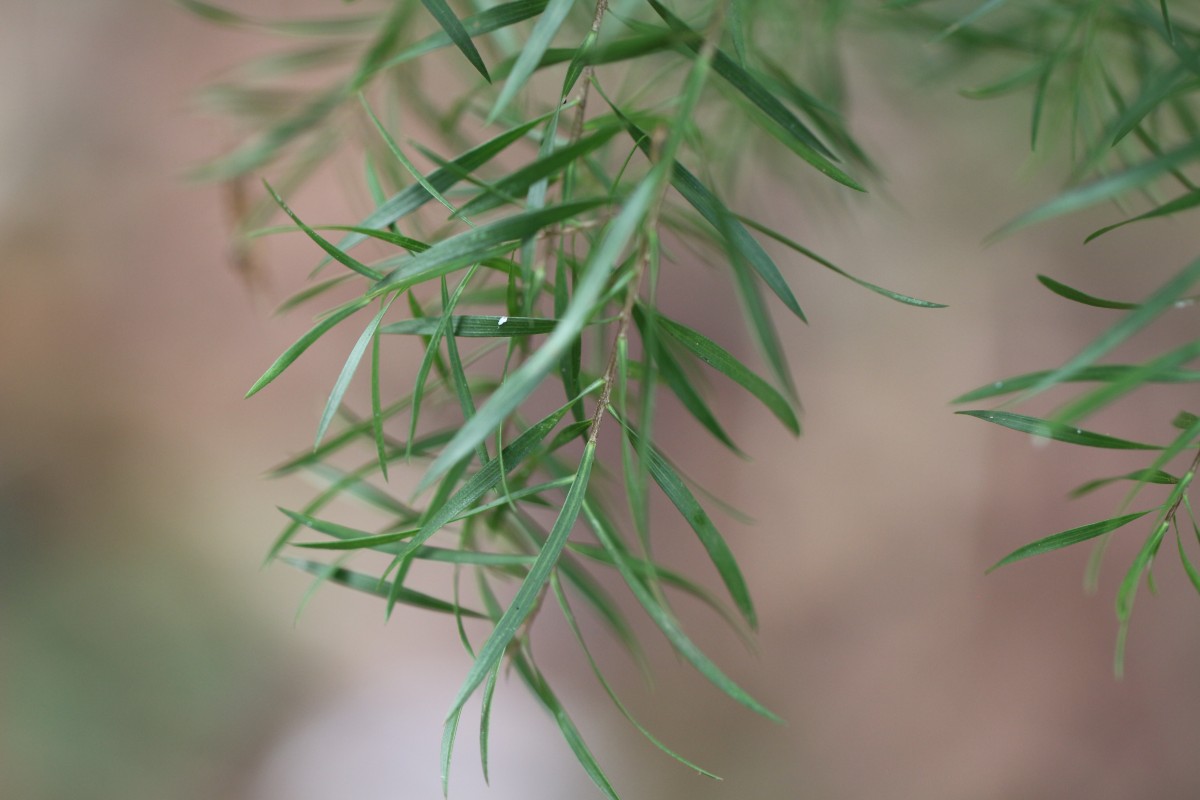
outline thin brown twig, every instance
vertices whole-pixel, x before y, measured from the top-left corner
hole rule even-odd
[[[581,137],[584,124],[592,79],[595,73],[594,65],[587,64],[581,74],[580,80],[582,84],[580,101],[576,109],[572,127],[571,141],[575,142]],[[591,38],[598,36],[603,20],[608,8],[608,0],[597,0],[590,34]]]

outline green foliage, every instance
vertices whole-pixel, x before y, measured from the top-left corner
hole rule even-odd
[[[982,99],[1023,91],[1030,96],[1030,143],[1064,156],[1067,185],[1060,194],[997,229],[997,237],[1116,200],[1125,216],[1088,236],[1089,243],[1122,226],[1195,209],[1200,191],[1189,176],[1200,157],[1200,128],[1190,103],[1200,84],[1200,32],[1193,10],[1145,0],[895,0],[884,5],[827,0],[806,3],[513,0],[496,4],[390,0],[332,19],[264,21],[191,0],[179,2],[210,21],[282,35],[299,44],[251,63],[207,93],[214,106],[235,113],[249,132],[244,144],[201,170],[201,175],[237,183],[270,167],[277,185],[243,213],[244,237],[299,230],[323,253],[313,272],[341,270],[294,295],[285,309],[325,298],[330,306],[249,390],[264,389],[320,338],[372,308],[324,405],[313,449],[277,468],[276,475],[308,471],[329,485],[301,510],[291,512],[270,556],[291,547],[386,559],[368,573],[297,558],[285,561],[324,580],[383,597],[389,614],[400,603],[450,614],[473,662],[447,717],[442,750],[445,783],[464,704],[482,688],[481,746],[486,774],[488,726],[497,673],[507,661],[554,718],[571,748],[603,794],[616,794],[535,659],[529,633],[551,594],[600,682],[622,715],[663,752],[708,775],[655,739],[617,698],[582,635],[572,604],[592,611],[636,661],[642,656],[625,613],[592,571],[613,571],[678,653],[731,699],[770,719],[776,715],[730,679],[687,637],[668,601],[668,591],[701,601],[737,627],[757,625],[751,594],[729,545],[653,432],[663,387],[702,429],[740,455],[693,376],[704,363],[747,391],[792,434],[800,434],[799,405],[770,308],[805,318],[799,300],[758,235],[891,300],[919,309],[942,307],[855,277],[800,243],[727,207],[710,160],[723,159],[735,175],[758,141],[777,143],[834,191],[865,191],[878,172],[843,123],[837,28],[861,23],[917,44],[933,39],[949,70],[979,63],[990,78],[964,95]],[[1200,580],[1179,533],[1181,509],[1200,535],[1187,493],[1200,460],[1200,421],[1186,412],[1174,421],[1179,433],[1162,445],[1086,430],[1082,421],[1154,383],[1190,390],[1200,338],[1140,363],[1102,363],[1110,353],[1179,311],[1193,313],[1199,258],[1137,302],[1106,300],[1042,275],[1041,284],[1063,300],[1120,315],[1105,332],[1061,366],[996,381],[957,398],[959,404],[1012,397],[1004,408],[959,412],[1062,445],[1147,452],[1145,468],[1088,482],[1076,495],[1127,481],[1134,484],[1115,516],[1041,539],[1001,559],[1000,565],[1111,533],[1153,513],[1154,522],[1118,593],[1118,670],[1135,593],[1171,527],[1188,579],[1200,592]],[[765,372],[657,308],[657,288],[672,241],[692,243],[725,265]],[[340,143],[350,122],[370,135],[357,141],[375,208],[355,224],[311,226],[284,201]],[[737,613],[700,585],[654,560],[649,519],[654,486],[696,534]],[[429,562],[454,564],[453,601],[429,597],[405,586],[413,569]],[[408,394],[391,400],[390,348],[419,343],[425,352]],[[359,529],[316,516],[338,499],[350,500],[381,520],[373,529]],[[816,56],[796,67],[755,21],[766,15]],[[1009,410],[1055,386],[1075,394],[1056,411],[1040,418]],[[397,463],[422,466],[415,508],[388,482]],[[346,406],[359,367],[369,371],[371,414],[360,420]],[[1153,485],[1168,493],[1155,509],[1127,514],[1127,503]],[[459,575],[474,574],[478,612],[459,604]],[[597,448],[610,436],[620,448],[620,463],[598,463]],[[436,139],[416,142],[400,114],[416,116]],[[353,470],[334,465],[357,446],[374,456]],[[720,146],[731,120],[744,127],[745,139]],[[264,228],[279,209],[294,225]],[[410,150],[435,166],[422,172]],[[302,530],[325,538],[293,542]]]

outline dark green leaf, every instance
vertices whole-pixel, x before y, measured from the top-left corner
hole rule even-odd
[[[395,3],[392,11],[379,27],[371,44],[363,55],[358,68],[348,85],[350,93],[358,92],[380,68],[382,64],[394,49],[411,15],[411,5],[407,3]]]
[[[370,576],[322,563],[285,557],[282,560],[292,566],[337,584],[368,594],[380,597],[389,597],[393,588],[389,582]],[[419,608],[446,613],[455,613],[472,618],[487,618],[483,614],[461,607],[449,602],[406,588],[401,588],[396,594],[397,602]]]
[[[447,329],[457,337],[476,338],[500,338],[541,334],[552,332],[557,323],[555,319],[531,317],[513,317],[482,315],[456,315],[451,317],[451,321]],[[419,335],[429,335],[434,332],[441,320],[433,318],[403,320],[380,328],[380,334]]]
[[[1117,379],[1102,385],[1078,397],[1055,412],[1054,419],[1066,423],[1071,423],[1092,415],[1127,394],[1151,382],[1158,374],[1175,372],[1177,368],[1200,358],[1200,339],[1184,344],[1129,371]]]
[[[487,675],[497,666],[520,627],[535,608],[538,596],[542,593],[577,518],[583,503],[595,455],[595,442],[589,442],[585,447],[576,476],[568,492],[550,535],[527,574],[510,605],[479,652],[476,659],[452,705],[451,713],[458,711]]]
[[[302,231],[330,256],[352,270],[372,280],[377,281],[383,277],[381,273],[358,261],[329,242],[301,220],[277,193],[270,183],[264,180],[263,184],[271,196],[280,207],[296,224]]]
[[[374,318],[368,324],[351,350],[329,396],[317,429],[314,445],[314,449],[318,447],[340,405],[351,380],[364,353],[374,338],[375,334],[391,303],[390,298]]]
[[[544,228],[567,219],[575,218],[605,203],[603,198],[567,203],[512,215],[437,242],[427,250],[416,255],[388,259],[377,265],[381,268],[395,268],[369,290],[368,298],[395,290],[402,290],[461,268],[509,252],[519,240],[535,235]]]
[[[424,6],[437,21],[452,41],[481,75],[490,83],[491,78],[483,61],[468,32],[464,27],[462,22],[444,0],[420,0]]]
[[[1047,276],[1038,274],[1037,278],[1046,288],[1058,295],[1074,302],[1089,306],[1109,309],[1128,310],[1138,308],[1137,304],[1102,299],[1089,295],[1059,282]]]
[[[445,525],[472,506],[484,494],[500,484],[502,468],[511,472],[540,444],[557,424],[570,406],[569,402],[528,429],[504,448],[502,456],[491,460],[480,468],[449,500],[434,510],[410,544],[410,550],[422,544]],[[585,391],[585,395],[597,388],[598,384],[594,384]]]
[[[556,150],[526,166],[509,174],[462,207],[458,212],[458,216],[471,216],[481,214],[527,192],[535,183],[554,175],[571,166],[610,140],[621,128],[609,124],[569,145]]]
[[[467,175],[490,161],[513,144],[526,136],[535,128],[546,121],[554,112],[550,113],[517,126],[460,155],[447,166],[433,171],[425,176],[426,182],[443,193],[460,181],[463,175]],[[392,197],[361,222],[358,227],[380,229],[394,223],[425,205],[433,196],[419,183],[408,187]],[[345,252],[367,238],[363,233],[352,233],[341,240],[337,246]]]
[[[999,561],[987,570],[987,573],[1007,564],[1094,538],[1115,530],[1150,513],[1152,509],[1129,514],[1090,524],[1052,535],[1017,549]]]
[[[549,0],[544,11],[539,18],[508,75],[504,86],[486,120],[486,124],[491,124],[500,113],[504,111],[532,74],[570,11],[575,0]]]
[[[956,404],[981,400],[1025,390],[1042,382],[1053,371],[1040,371],[998,381],[983,386],[962,395],[951,401]],[[1121,379],[1125,375],[1139,368],[1139,365],[1093,365],[1079,371],[1065,380],[1072,382],[1108,382]],[[1200,382],[1200,371],[1176,370],[1157,374],[1150,382],[1161,383],[1179,383]]]
[[[247,398],[256,393],[275,379],[279,375],[318,339],[338,324],[365,306],[370,302],[369,298],[359,298],[336,310],[307,332],[281,355],[254,384],[246,394]]]
[[[800,430],[798,421],[788,401],[772,386],[745,366],[743,362],[698,332],[659,314],[656,318],[659,329],[686,348],[698,358],[743,387],[759,400],[769,410],[794,434],[799,434]]]
[[[792,249],[824,267],[868,289],[898,302],[914,306],[928,308],[946,308],[945,304],[919,299],[890,290],[856,277],[846,272],[831,262],[800,244],[766,226],[737,214],[738,220]]]
[[[469,36],[474,37],[486,34],[509,27],[539,14],[545,9],[548,0],[515,0],[514,2],[502,3],[461,20],[462,26]],[[452,38],[444,31],[440,31],[425,38],[399,53],[381,65],[380,70],[389,69],[422,56],[453,44]]]
[[[753,76],[719,50],[713,55],[713,70],[765,115],[773,124],[764,127],[794,152],[821,172],[842,184],[859,191],[865,191],[864,187],[835,165],[836,158],[799,119]],[[684,41],[687,47],[697,54],[701,52],[703,39],[656,0],[647,0],[663,20],[675,31],[686,35]]]
[[[700,767],[677,753],[665,745],[638,721],[633,716],[622,702],[603,674],[584,638],[583,634],[558,580],[552,575],[551,584],[560,608],[577,642],[584,653],[594,674],[611,701],[625,718],[650,742],[669,756],[698,773],[714,779],[721,780],[718,776]]]
[[[654,361],[657,365],[662,379],[692,416],[719,441],[735,453],[744,457],[744,453],[737,446],[722,427],[703,398],[693,385],[692,381],[667,347],[659,343],[654,349]],[[645,313],[635,306],[634,317],[645,343],[647,337],[645,327]]]
[[[757,617],[744,579],[731,550],[705,511],[670,464],[656,447],[648,447],[647,454],[650,473],[657,484],[695,533],[703,546],[739,610],[752,630],[757,628]],[[626,428],[631,438],[636,443],[639,437],[631,430]]]
[[[803,312],[777,266],[756,240],[751,236],[737,219],[703,183],[679,163],[675,162],[672,168],[671,184],[723,238],[736,256],[745,260],[784,304],[801,319],[805,319]],[[613,110],[622,121],[637,145],[646,155],[650,156],[650,137],[627,118],[614,106]]]
[[[1178,482],[1178,478],[1160,470],[1139,470],[1118,476],[1092,480],[1076,488],[1070,493],[1070,497],[1079,497],[1116,482],[1130,480],[1145,483],[1172,485]]]
[[[588,776],[608,800],[619,800],[614,789],[586,744],[581,734],[560,702],[551,690],[541,673],[536,669],[524,654],[518,652],[513,655],[513,663],[522,678],[545,708],[550,712],[572,751]]]
[[[741,705],[769,719],[780,722],[780,718],[756,700],[724,674],[684,633],[674,618],[647,589],[642,580],[632,568],[624,547],[613,532],[591,508],[589,503],[584,503],[583,513],[590,526],[613,561],[629,588],[678,653],[686,659],[715,686]]]
[[[1106,201],[1112,200],[1128,192],[1143,189],[1165,173],[1200,156],[1200,139],[1163,156],[1155,158],[1098,180],[1067,191],[1045,204],[1028,212],[1002,227],[989,237],[994,240],[1006,236],[1019,229],[1067,214],[1074,213]]]
[[[1168,216],[1200,206],[1200,190],[1193,190],[1150,211],[1102,228],[1092,233],[1085,239],[1085,243],[1089,242],[1102,235],[1125,225],[1149,219]]]
[[[955,412],[959,414],[979,418],[1002,426],[1038,437],[1061,441],[1066,443],[1099,448],[1143,450],[1161,450],[1161,446],[1125,440],[1081,429],[1074,426],[1004,411],[970,410]]]
[[[1097,337],[1078,354],[1061,367],[1044,377],[1026,392],[1028,397],[1057,383],[1067,380],[1125,341],[1155,320],[1176,303],[1200,277],[1200,257],[1184,268],[1136,308],[1124,316],[1119,322]]]

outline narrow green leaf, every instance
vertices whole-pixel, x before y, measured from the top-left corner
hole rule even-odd
[[[527,136],[534,128],[543,123],[555,112],[550,112],[513,128],[460,155],[446,166],[433,171],[425,176],[425,182],[443,193],[459,182],[462,178],[490,161],[513,144]],[[359,227],[380,229],[394,223],[424,206],[433,196],[419,183],[408,187],[394,196],[359,223]],[[338,243],[339,249],[346,251],[365,240],[367,236],[361,233],[351,233]]]
[[[1185,267],[1136,308],[1124,316],[1119,322],[1097,337],[1078,354],[1061,367],[1047,375],[1027,391],[1026,397],[1031,396],[1055,384],[1066,380],[1088,366],[1158,318],[1176,303],[1200,277],[1200,257]]]
[[[645,447],[650,474],[663,492],[676,508],[700,541],[751,631],[757,629],[757,617],[742,573],[730,548],[706,512],[671,465],[656,447]],[[626,425],[625,430],[633,442],[638,443],[639,437]]]
[[[501,665],[499,665],[490,673],[484,686],[480,724],[479,744],[482,769],[485,784],[489,784],[489,748],[491,712],[495,689]]]
[[[814,252],[776,231],[760,223],[740,215],[735,215],[739,221],[781,243],[841,276],[846,278],[863,287],[903,304],[927,308],[946,308],[945,304],[924,300],[899,293],[866,281],[848,273]]]
[[[728,4],[727,15],[727,22],[734,51],[737,57],[737,63],[744,68],[747,64],[747,23],[745,9],[745,0],[733,0]]]
[[[560,608],[576,640],[588,661],[593,673],[616,708],[648,741],[670,757],[700,774],[721,781],[720,777],[702,768],[677,753],[665,745],[637,720],[622,702],[603,674],[584,638],[578,622],[556,577],[552,575],[551,584]]]
[[[316,518],[307,513],[298,512],[279,506],[279,511],[297,523],[320,533],[342,539],[353,540],[373,536],[366,531]]]
[[[1149,219],[1168,216],[1200,206],[1200,189],[1189,192],[1150,211],[1104,227],[1092,233],[1085,240],[1085,244],[1106,233],[1129,224]]]
[[[545,9],[548,0],[515,0],[514,2],[502,3],[461,20],[462,26],[469,36],[473,38],[507,28],[538,15]],[[379,70],[385,70],[455,44],[444,29],[428,36],[397,54],[381,65]]]
[[[1109,144],[1114,147],[1131,132],[1138,128],[1146,116],[1165,104],[1166,100],[1179,90],[1181,81],[1188,75],[1185,65],[1178,65],[1174,69],[1152,72],[1138,94],[1109,126],[1113,130]]]
[[[564,96],[571,91],[586,66],[597,66],[635,59],[665,51],[681,44],[685,36],[669,30],[658,29],[600,43],[590,32],[579,48],[549,48],[538,65],[538,70],[564,63],[569,63],[562,90]],[[495,71],[497,76],[505,76],[515,62],[510,61],[498,66]]]
[[[486,119],[485,124],[491,124],[508,106],[536,69],[542,58],[574,4],[574,0],[549,0],[544,11],[537,21],[508,76],[501,92]]]
[[[712,69],[775,124],[764,126],[790,149],[825,175],[855,190],[866,191],[864,187],[835,165],[836,157],[800,120],[754,77],[721,51],[717,50],[713,57]],[[683,43],[697,55],[703,46],[703,38],[656,0],[647,0],[656,12],[673,30],[687,35]]]
[[[333,567],[323,563],[286,557],[281,560],[290,565],[334,583],[371,595],[381,597],[389,597],[392,590],[391,584],[374,577],[342,568]],[[423,609],[446,613],[457,613],[463,616],[473,618],[487,618],[483,614],[413,590],[401,588],[396,595],[399,603]]]
[[[1167,447],[1163,448],[1146,470],[1151,473],[1164,467],[1183,451],[1192,447],[1196,439],[1200,437],[1200,419],[1194,421],[1179,434]],[[1129,505],[1146,484],[1148,480],[1139,479],[1123,500],[1122,506]],[[1179,482],[1190,481],[1189,473],[1184,475]]]
[[[711,592],[699,584],[657,562],[649,562],[626,553],[626,562],[634,574],[644,581],[655,580],[670,588],[676,589],[690,596],[709,608],[742,637],[744,642],[750,647],[752,641],[744,630],[744,622],[737,612],[724,604]],[[593,561],[615,568],[616,564],[613,558],[601,547],[574,542],[567,545],[569,550]]]
[[[791,400],[799,407],[799,402],[787,357],[772,319],[770,311],[760,293],[751,271],[742,259],[734,257],[730,262],[734,279],[734,284],[743,307],[743,315],[758,350],[772,371],[779,385]]]
[[[1138,586],[1143,575],[1147,574],[1150,564],[1169,526],[1169,520],[1162,520],[1147,539],[1129,568],[1118,590],[1116,605],[1118,621],[1118,637],[1114,660],[1114,671],[1118,678],[1123,676],[1124,655],[1129,623]],[[1179,486],[1186,485],[1182,481]]]
[[[1026,558],[1055,550],[1106,534],[1148,514],[1155,509],[1151,509],[1117,517],[1086,525],[1046,537],[1017,549],[986,570],[989,573],[1003,566]]]
[[[439,374],[444,382],[449,382],[446,368],[440,357],[440,343],[446,323],[444,316],[434,321],[434,326],[429,336],[424,339],[425,348],[415,378],[411,395],[413,399],[409,419],[408,440],[410,448],[415,439],[426,394],[425,388],[431,369],[436,366]],[[416,320],[425,321],[426,315],[414,293],[410,291],[407,296],[411,312]],[[406,460],[412,454],[406,451]]]
[[[409,547],[400,545],[422,531],[423,526],[404,527],[375,534],[316,519],[306,514],[280,509],[299,524],[333,537],[335,541],[297,542],[295,546],[310,549],[345,551],[349,550],[372,549],[399,555],[410,553],[417,559],[479,565],[510,565],[531,562],[532,558],[524,556],[483,553],[477,551],[463,552],[425,546]],[[518,500],[533,500],[544,506],[549,502],[539,499],[540,494],[570,485],[569,479],[557,479],[545,483],[514,490],[508,495],[467,509],[448,520],[446,524],[473,518]]]
[[[351,350],[329,396],[317,429],[314,445],[314,450],[318,447],[341,403],[347,389],[361,359],[372,340],[393,299],[392,297],[385,303],[378,313],[368,324]]]
[[[1155,469],[1145,469],[1131,472],[1122,475],[1088,481],[1070,492],[1071,498],[1076,498],[1090,493],[1098,489],[1116,482],[1130,480],[1145,483],[1172,485],[1178,483],[1178,478],[1161,470]]]
[[[457,212],[455,207],[442,195],[440,191],[427,180],[402,150],[370,106],[364,94],[359,93],[359,100],[376,130],[394,157],[404,168],[432,197],[453,213]],[[469,220],[464,220],[469,225],[473,226]]]
[[[338,324],[365,306],[370,302],[369,298],[363,297],[350,302],[332,313],[307,332],[283,353],[276,360],[254,384],[246,394],[247,398],[255,394],[275,379],[318,339]]]
[[[469,420],[476,413],[476,407],[465,372],[453,332],[449,330],[451,315],[459,300],[463,291],[474,275],[477,267],[473,266],[456,289],[453,299],[449,296],[447,282],[443,276],[441,283],[441,291],[443,307],[443,318],[446,322],[445,338],[447,346],[447,352],[453,384],[465,420]],[[489,458],[485,443],[481,442],[477,448],[477,455],[481,463],[485,463]],[[502,469],[501,475],[502,485],[504,473]]]
[[[773,721],[782,722],[780,718],[764,706],[728,677],[687,637],[671,614],[660,604],[647,589],[630,564],[624,548],[612,531],[591,508],[589,503],[584,502],[583,513],[589,525],[613,560],[630,590],[677,651],[716,687],[743,706]]]
[[[1160,0],[1160,9],[1167,34],[1168,41],[1175,42],[1175,32],[1171,14],[1168,5],[1168,0]]]
[[[619,800],[615,790],[603,772],[574,723],[543,677],[524,654],[518,652],[513,655],[513,663],[518,672],[537,698],[554,718],[568,745],[588,776],[608,800]]]
[[[392,53],[411,15],[411,5],[407,3],[396,3],[392,11],[378,28],[373,40],[361,59],[358,68],[349,82],[348,87],[350,93],[358,92],[379,69],[381,65]]]
[[[1071,301],[1085,305],[1100,308],[1124,310],[1136,309],[1139,305],[1131,303],[1102,299],[1082,292],[1059,282],[1047,276],[1039,274],[1037,280],[1054,293]]]
[[[457,732],[461,718],[461,709],[458,709],[448,717],[445,722],[440,751],[440,759],[442,767],[441,774],[441,780],[443,792],[443,797],[448,799],[448,788],[450,764]]]
[[[1074,213],[1117,197],[1128,192],[1142,189],[1164,174],[1200,156],[1200,140],[1191,142],[1165,155],[1150,160],[1090,183],[1068,190],[1052,200],[1030,211],[1010,222],[988,237],[992,240],[1002,238],[1019,229],[1067,214]]]
[[[594,55],[599,37],[599,31],[593,28],[588,31],[583,41],[578,48],[570,49],[560,49],[558,53],[565,53],[570,62],[564,76],[560,95],[565,98],[572,92],[578,80]],[[548,50],[539,63],[538,68],[548,66],[553,58],[552,51]]]
[[[497,665],[520,627],[535,608],[537,599],[543,590],[580,512],[586,491],[595,455],[595,442],[589,442],[584,449],[577,474],[567,494],[560,512],[549,537],[534,562],[509,606],[480,650],[472,667],[452,703],[451,714],[459,710],[483,680]]]
[[[464,205],[458,212],[459,216],[478,215],[504,204],[517,196],[525,194],[533,185],[570,167],[606,143],[621,129],[617,126],[607,125],[564,148],[558,149],[509,174]]]
[[[1130,441],[1088,431],[1074,426],[1038,418],[1002,411],[968,410],[955,412],[959,414],[974,417],[1041,438],[1045,438],[1083,446],[1112,449],[1141,450],[1162,450],[1161,446]]]
[[[938,42],[952,35],[961,29],[973,24],[985,15],[995,10],[1004,4],[1008,0],[986,0],[967,14],[954,22],[934,38],[933,42]]]
[[[1055,420],[1069,424],[1092,415],[1129,393],[1151,382],[1156,375],[1175,371],[1179,367],[1200,358],[1200,339],[1184,344],[1129,371],[1117,379],[1102,385],[1074,399],[1054,413]]]
[[[801,319],[806,320],[803,312],[775,263],[756,240],[750,235],[738,220],[704,184],[682,165],[676,162],[672,166],[672,185],[720,235],[735,255],[745,260],[784,304]],[[625,125],[628,132],[643,153],[650,157],[650,137],[613,106],[613,111]]]
[[[800,434],[799,424],[789,402],[772,386],[745,366],[743,362],[698,332],[660,314],[655,317],[659,329],[686,348],[698,358],[740,385],[752,394],[794,434]]]
[[[384,420],[380,384],[380,358],[381,344],[378,326],[372,337],[371,380],[371,414],[372,430],[380,472],[385,482],[388,480],[388,473],[386,447],[386,439],[383,426]]]
[[[403,520],[411,520],[417,516],[415,510],[406,505],[391,495],[365,480],[377,468],[377,463],[373,459],[359,468],[348,472],[327,463],[314,463],[307,468],[313,475],[329,484],[330,489],[337,487],[337,494],[359,501],[369,507],[394,515]]]
[[[348,98],[346,87],[338,86],[314,96],[311,101],[299,112],[274,126],[237,148],[229,154],[209,163],[194,171],[193,177],[202,180],[228,180],[242,176],[262,166],[279,154],[292,141],[313,130]]]
[[[395,268],[367,292],[370,298],[394,290],[405,289],[429,279],[439,277],[468,265],[501,255],[513,249],[514,244],[537,233],[550,225],[580,216],[606,202],[603,198],[567,203],[512,215],[437,242],[427,250],[416,255],[388,259],[378,264],[380,268]]]
[[[275,315],[281,315],[339,285],[353,278],[353,274],[343,273],[333,278],[319,282],[293,295],[281,303],[274,311]]]
[[[695,388],[692,381],[665,344],[658,343],[654,348],[653,358],[658,367],[662,379],[676,396],[687,411],[715,438],[739,456],[746,457],[725,431],[704,399]],[[634,318],[646,342],[645,315],[635,306]]]
[[[977,88],[960,90],[960,94],[970,99],[986,99],[999,97],[1024,88],[1037,82],[1043,73],[1044,66],[1038,63],[1029,67],[1023,68],[1012,74],[994,82]]]
[[[216,5],[198,0],[174,0],[174,2],[200,17],[219,24],[258,29],[269,32],[297,36],[313,36],[324,37],[353,35],[373,31],[378,25],[379,16],[372,14],[365,15],[310,19],[263,20],[229,11]]]
[[[1179,528],[1176,522],[1175,529],[1177,546],[1181,562],[1190,581],[1194,589],[1200,594],[1200,574],[1188,556],[1184,547],[1182,539],[1179,533]],[[1196,529],[1199,536],[1200,534],[1200,529]]]
[[[962,395],[950,401],[955,404],[971,402],[1021,391],[1037,385],[1054,371],[1038,371],[990,383]],[[1140,365],[1095,365],[1084,368],[1064,380],[1071,382],[1108,382],[1121,379],[1124,375],[1138,369]],[[1200,382],[1200,371],[1174,370],[1157,374],[1148,382],[1161,383],[1183,383]]]
[[[460,489],[426,519],[408,547],[410,551],[422,544],[445,525],[472,506],[477,500],[500,483],[502,464],[504,470],[511,472],[541,443],[562,418],[571,404],[572,400],[524,432],[504,448],[502,456],[490,461],[479,469]],[[586,389],[584,394],[592,393],[599,386],[599,381]]]
[[[264,180],[263,184],[273,199],[280,207],[296,224],[302,231],[330,256],[352,270],[376,282],[382,278],[382,274],[355,259],[329,242],[301,220],[285,202],[268,182]]]
[[[468,32],[464,27],[462,22],[444,0],[421,0],[422,4],[436,20],[451,40],[487,82],[491,83],[491,78],[485,65]]]
[[[489,315],[453,315],[446,330],[453,333],[456,337],[471,338],[503,338],[551,333],[558,321],[554,319],[534,317],[513,317]],[[438,326],[440,320],[436,318],[422,318],[401,321],[380,327],[380,334],[409,335],[431,335]]]

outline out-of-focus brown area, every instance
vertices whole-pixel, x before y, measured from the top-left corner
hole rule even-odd
[[[978,105],[892,77],[888,92],[857,74],[856,125],[889,174],[888,189],[843,211],[795,201],[779,175],[748,180],[741,205],[867,279],[951,305],[941,312],[904,308],[780,253],[811,324],[779,317],[805,406],[805,436],[791,441],[766,413],[714,379],[715,402],[753,462],[741,464],[674,417],[659,422],[664,448],[694,476],[757,519],[756,526],[724,525],[761,607],[757,655],[747,655],[714,618],[684,607],[684,622],[727,670],[789,722],[776,726],[735,707],[659,644],[650,649],[660,679],[648,690],[625,661],[596,644],[629,706],[669,745],[726,778],[712,783],[665,759],[610,709],[560,622],[537,634],[547,671],[618,788],[631,798],[1192,798],[1200,795],[1197,603],[1172,555],[1163,550],[1159,597],[1139,596],[1124,681],[1112,678],[1113,594],[1122,567],[1140,542],[1134,527],[1117,536],[1097,598],[1080,592],[1086,548],[1037,559],[985,577],[982,570],[1021,542],[1112,514],[1115,493],[1068,504],[1063,495],[1083,480],[1141,465],[1120,457],[1045,446],[953,414],[946,400],[991,379],[1060,363],[1112,319],[1056,300],[1034,284],[1041,271],[1107,296],[1136,297],[1195,253],[1187,224],[1145,224],[1084,248],[1077,243],[1112,211],[1021,234],[985,250],[979,241],[1048,187],[1021,187],[1024,105]],[[250,289],[230,258],[222,191],[184,182],[185,170],[232,143],[224,126],[193,113],[187,98],[214,73],[263,47],[255,36],[212,28],[167,3],[0,1],[0,797],[13,798],[245,798],[252,800],[437,797],[439,723],[468,663],[447,620],[405,612],[385,624],[380,602],[327,588],[292,622],[309,580],[283,567],[258,566],[281,522],[272,506],[303,503],[305,486],[262,481],[262,471],[308,441],[344,351],[318,346],[272,389],[243,402],[244,389],[306,325],[304,314],[271,318],[279,284],[292,285],[317,254],[296,240],[263,248],[271,287]],[[464,725],[451,791],[455,797],[552,798],[596,796],[553,726],[511,676],[494,708],[491,790],[478,778],[471,725]],[[719,273],[682,264],[663,289],[674,314],[753,358]],[[1163,424],[1189,398],[1179,389],[1152,396],[1154,415],[1116,409],[1095,422],[1114,434],[1165,440]],[[663,559],[714,580],[690,534],[663,508],[657,529]],[[290,4],[261,2],[256,10],[286,12]]]

